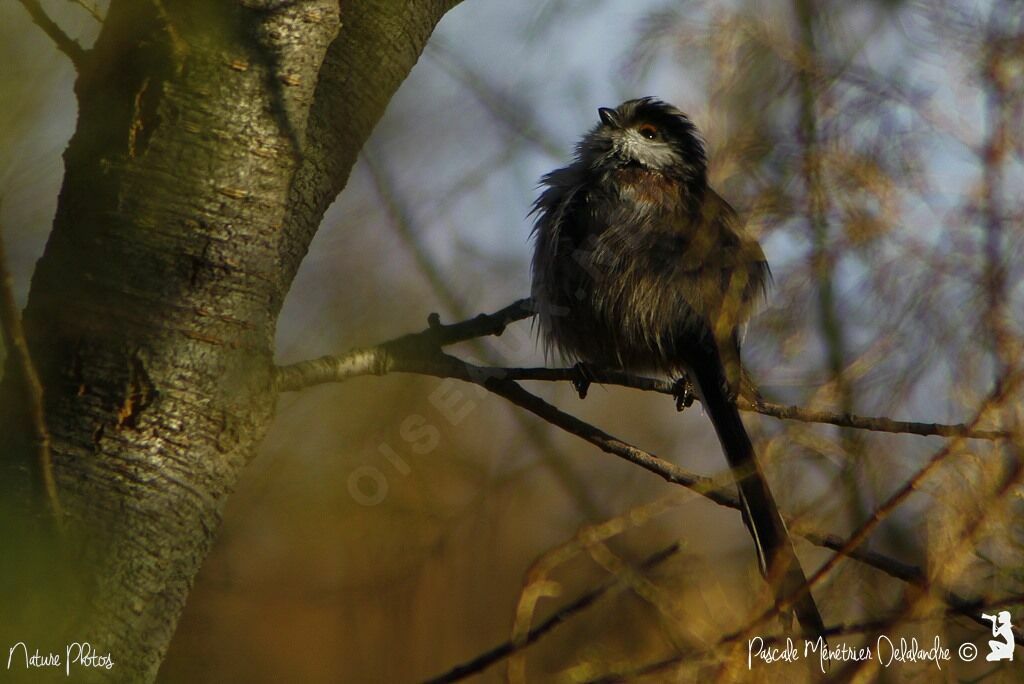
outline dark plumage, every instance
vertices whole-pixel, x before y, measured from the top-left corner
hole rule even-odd
[[[784,525],[759,466],[734,402],[740,386],[739,328],[751,315],[754,303],[765,291],[771,275],[758,241],[744,234],[733,209],[707,183],[705,144],[693,123],[678,109],[654,98],[643,98],[599,110],[600,121],[577,145],[575,162],[543,177],[544,190],[533,207],[536,215],[532,294],[537,307],[545,348],[586,365],[690,378],[713,422],[727,458],[736,475],[746,521],[756,545],[762,571],[779,580],[779,597],[795,589],[804,578]],[[796,606],[797,615],[807,632],[820,633],[824,625],[810,596]]]

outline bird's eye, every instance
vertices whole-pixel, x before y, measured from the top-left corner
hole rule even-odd
[[[651,124],[643,124],[638,128],[638,132],[644,137],[649,140],[654,140],[658,138],[659,134],[658,128]]]

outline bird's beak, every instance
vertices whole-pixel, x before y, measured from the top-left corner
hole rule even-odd
[[[620,126],[619,120],[617,112],[613,109],[605,107],[602,107],[598,109],[599,116],[602,123],[608,126],[619,128]]]

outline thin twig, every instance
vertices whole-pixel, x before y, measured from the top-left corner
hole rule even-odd
[[[709,661],[713,653],[693,651],[695,652],[675,654],[666,658],[635,667],[627,671],[609,672],[594,678],[586,680],[586,684],[608,684],[625,681],[665,670],[681,664],[685,661],[693,663]],[[827,628],[822,636],[826,638],[848,635],[876,632],[891,624],[891,618],[882,618],[862,622],[837,624]],[[979,611],[989,611],[1024,603],[1024,595],[1013,595],[988,602],[978,602],[975,607]],[[938,613],[920,616],[916,621],[925,622],[938,618],[955,616],[959,611],[951,608]],[[785,636],[770,635],[762,637],[765,647],[785,641]]]
[[[280,368],[277,381],[280,391],[294,391],[308,386],[360,376],[393,372],[412,372],[439,377],[460,379],[479,384],[501,395],[558,427],[582,438],[607,452],[623,458],[673,483],[685,486],[717,504],[738,510],[741,506],[732,486],[722,486],[710,478],[697,475],[614,437],[587,423],[551,405],[523,389],[510,378],[486,368],[477,367],[438,352],[409,358],[393,352],[398,342],[409,344],[417,335],[412,335],[379,346],[359,349],[339,357],[329,356]],[[923,575],[919,569],[877,553],[854,549],[849,555],[898,579],[910,582],[923,581]],[[436,334],[430,330],[444,330],[442,336],[453,341],[461,341],[472,335],[474,326],[481,330],[497,329],[490,316],[479,316],[462,324],[433,328],[418,335]],[[835,550],[841,549],[847,543],[842,538],[808,531],[797,531],[815,545]],[[521,301],[494,314],[499,322],[515,319],[528,309],[527,299]],[[963,606],[974,605],[970,600],[954,597],[956,603]],[[556,374],[564,371],[551,369]]]
[[[76,67],[81,65],[85,60],[87,53],[79,44],[68,36],[46,13],[37,0],[19,0],[31,16],[33,22],[43,30],[51,39],[59,50],[65,54]]]
[[[440,324],[435,313],[430,316],[428,329],[373,347],[358,349],[341,356],[328,356],[279,368],[276,381],[279,391],[293,391],[309,386],[370,374],[381,375],[394,372],[411,372],[438,377],[459,379],[479,385],[503,397],[552,424],[673,483],[682,485],[720,505],[739,510],[740,503],[734,489],[693,473],[623,441],[563,411],[525,390],[515,382],[516,376],[532,371],[530,379],[570,379],[569,369],[510,369],[478,367],[441,352],[441,347],[480,335],[500,334],[508,323],[528,317],[532,312],[530,300],[521,300],[493,314],[485,315],[447,326]],[[800,591],[807,591],[844,557],[864,562],[896,578],[922,586],[927,581],[920,570],[871,551],[863,551],[858,548],[870,532],[915,489],[923,477],[950,453],[957,441],[947,445],[848,540],[811,533],[799,533],[813,543],[838,551]],[[983,618],[973,608],[977,603],[949,592],[945,597],[951,609],[983,624]],[[643,389],[663,390],[658,381],[610,373],[599,377],[599,381],[616,381]],[[769,616],[778,614],[799,595],[795,593],[754,622],[759,625]],[[983,410],[956,436],[961,439],[976,435],[976,423],[982,419]],[[992,401],[1005,396],[1013,383],[1006,382],[992,394]],[[744,631],[726,638],[735,642]]]
[[[73,4],[77,5],[89,14],[94,19],[99,23],[103,23],[104,19],[97,6],[94,4],[85,0],[68,0]]]
[[[431,40],[425,55],[433,60],[455,80],[465,87],[482,106],[489,111],[497,122],[516,136],[527,142],[553,159],[561,159],[565,152],[564,147],[543,131],[539,125],[536,116],[528,108],[521,106],[506,94],[499,91],[486,82],[441,36]]]
[[[846,413],[839,413],[766,402],[755,404],[746,403],[741,400],[741,409],[756,412],[776,418],[814,423],[822,423],[863,430],[900,434],[993,440],[1007,439],[1009,435],[1008,431],[980,429],[965,423],[951,424],[916,422],[894,420],[884,417],[869,417]]]
[[[962,569],[966,551],[971,547],[978,532],[984,525],[1000,503],[1019,485],[1024,475],[1020,454],[1016,452],[1000,484],[990,496],[986,497],[986,506],[981,514],[969,520],[951,553],[944,554],[942,573],[955,574],[958,569]],[[916,618],[923,613],[929,598],[934,593],[934,588],[929,582],[922,587],[925,591],[912,595],[905,590],[901,604],[905,607],[888,621],[890,626]],[[850,663],[839,674],[838,681],[869,681],[876,668],[875,663]],[[1020,637],[1020,631],[1010,626],[1016,642]]]
[[[625,584],[621,578],[612,578],[557,610],[549,617],[532,628],[523,639],[506,641],[436,677],[426,680],[425,684],[449,684],[481,672],[495,663],[524,649],[536,642],[540,638],[576,614],[591,606],[608,592]],[[679,548],[678,544],[674,544],[650,556],[639,565],[640,571],[647,571],[662,563],[677,552]]]
[[[31,356],[21,323],[21,318],[13,294],[13,283],[11,275],[7,268],[7,260],[3,240],[0,233],[0,327],[5,348],[16,358],[21,382],[36,443],[37,464],[43,491],[53,516],[59,525],[63,518],[59,496],[53,472],[49,432],[45,422],[43,388]]]
[[[720,641],[719,646],[740,643],[754,635],[757,628],[775,616],[786,612],[805,594],[809,592],[835,568],[841,560],[859,547],[877,527],[915,492],[921,484],[958,446],[959,439],[954,439],[934,454],[923,467],[881,505],[872,514],[849,538],[831,559],[825,562],[804,584],[749,623],[746,627],[726,636]],[[972,426],[979,421],[991,406],[1000,403],[1015,387],[1021,378],[1019,371],[1003,379],[990,394],[971,422]],[[982,624],[980,615],[970,615],[978,624]],[[922,582],[921,587],[929,589],[927,582]]]
[[[723,486],[710,478],[694,474],[654,455],[622,441],[532,395],[510,380],[489,379],[482,381],[478,370],[466,372],[466,379],[473,381],[523,407],[547,421],[593,444],[604,451],[621,457],[673,483],[682,485],[722,506],[739,509],[739,499],[732,486]],[[838,552],[812,576],[805,585],[759,617],[753,624],[760,624],[786,610],[807,591],[818,583],[844,558],[853,558],[898,578],[921,587],[928,586],[923,572],[877,553],[859,548],[870,533],[917,488],[920,483],[951,451],[956,442],[947,443],[924,467],[865,522],[848,540],[795,530],[797,535]],[[944,597],[950,606],[980,624],[986,624],[980,614],[969,609],[975,602],[948,591]],[[992,395],[993,402],[1004,396],[1011,387],[1008,383]],[[729,641],[738,641],[749,629],[725,638]],[[1024,646],[1024,637],[1016,636]]]
[[[683,502],[691,500],[674,493],[635,507],[595,524],[581,526],[570,539],[546,551],[531,564],[526,573],[514,613],[511,641],[518,643],[526,638],[532,629],[533,617],[542,598],[557,595],[560,590],[558,583],[549,578],[556,569],[582,553],[586,553],[612,576],[617,578],[640,599],[653,606],[669,625],[680,624],[680,617],[672,607],[673,601],[665,595],[665,591],[648,580],[629,563],[617,556],[608,546],[608,541],[633,529],[644,526],[653,519],[679,507]],[[506,683],[511,684],[523,683],[527,681],[525,652],[510,655],[507,665]],[[525,418],[529,418],[525,413],[519,412]]]
[[[511,379],[491,374],[487,368],[477,367],[437,351],[433,356],[411,360],[400,357],[388,357],[386,362],[396,372],[407,372],[409,365],[416,367],[420,374],[459,379],[479,385],[529,411],[549,423],[583,439],[606,452],[624,459],[663,478],[669,483],[682,485],[719,505],[739,510],[740,503],[734,487],[691,472],[659,457],[623,441],[580,419],[559,409],[527,391]],[[874,567],[896,578],[923,586],[926,580],[921,571],[877,553],[858,548],[871,530],[911,493],[926,473],[919,473],[849,539],[796,530],[797,534],[818,545],[837,551],[837,555],[822,567],[810,582],[818,582],[842,558],[849,557]],[[963,614],[984,625],[982,617],[969,609],[975,602],[949,592],[947,597],[952,608],[963,608]],[[757,624],[779,612],[779,606],[788,605],[801,594],[796,593],[759,618]],[[943,459],[956,442],[951,442],[932,459],[933,464]],[[997,396],[1009,390],[1008,385]]]

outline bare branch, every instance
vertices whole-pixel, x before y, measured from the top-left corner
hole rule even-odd
[[[339,356],[328,356],[277,368],[277,390],[294,391],[318,384],[344,381],[353,377],[401,372],[441,375],[448,366],[428,357],[441,347],[488,335],[500,335],[508,324],[532,316],[535,312],[530,299],[522,299],[493,314],[482,314],[457,324],[441,325],[432,313],[429,329],[370,347],[354,349]],[[869,417],[846,413],[839,413],[741,398],[739,404],[741,409],[781,419],[824,424],[880,432],[993,440],[1007,438],[1007,431],[982,429],[964,424],[948,424],[900,421],[882,417]],[[483,368],[474,367],[474,371],[488,376],[513,380],[571,381],[577,378],[575,369],[489,367]],[[673,395],[673,383],[610,370],[593,369],[593,382]]]
[[[675,509],[689,499],[673,494],[631,508],[609,519],[579,528],[571,538],[543,553],[528,568],[515,610],[511,638],[514,643],[522,643],[531,632],[533,617],[542,598],[559,595],[559,584],[550,578],[554,571],[582,553],[586,553],[612,576],[617,578],[639,598],[654,607],[667,624],[679,624],[680,618],[665,591],[649,580],[630,563],[617,556],[608,546],[608,542],[630,530],[644,526],[653,519]],[[507,664],[506,681],[510,684],[524,683],[527,679],[525,654],[520,652],[511,655]]]
[[[968,521],[951,553],[946,555],[942,572],[947,576],[956,574],[963,566],[967,553],[971,549],[975,538],[999,503],[1015,491],[1024,476],[1024,467],[1019,451],[1014,448],[1014,453],[1001,482],[987,499],[987,506],[981,514]],[[904,591],[901,611],[889,620],[889,626],[916,619],[926,613],[929,600],[932,594],[941,593],[941,588],[936,592],[937,579],[922,586],[924,590],[913,593]],[[839,676],[841,681],[858,680],[855,676],[866,671],[869,675],[874,673],[876,666],[872,663],[848,663]],[[1020,630],[1011,626],[1011,631],[1016,642],[1020,643],[1022,635]]]
[[[610,591],[624,585],[624,579],[616,577],[608,580],[599,586],[558,609],[549,617],[532,628],[522,640],[509,640],[442,674],[426,681],[426,684],[444,684],[461,680],[481,672],[493,664],[530,646],[543,636],[578,613],[589,607]],[[637,568],[641,571],[647,571],[662,563],[677,552],[679,548],[678,544],[674,544],[648,557]]]
[[[726,636],[720,641],[719,645],[740,643],[752,637],[758,627],[777,615],[789,610],[803,595],[809,592],[833,570],[841,560],[859,547],[881,523],[909,498],[929,475],[952,453],[959,442],[958,438],[949,442],[932,456],[925,465],[921,468],[862,523],[837,552],[812,575],[808,578],[806,583],[752,621],[743,629]],[[1000,404],[1016,387],[1023,375],[1019,372],[1015,372],[1001,380],[983,403],[971,422],[972,427],[982,418],[989,409]],[[1016,479],[1017,473],[1021,472],[1021,464],[1017,460],[1014,464],[1013,479],[1007,478],[1007,484],[999,491],[1000,496]],[[934,592],[937,588],[923,580],[919,586]],[[971,614],[971,618],[983,625],[981,616]],[[1015,639],[1021,639],[1021,634],[1015,634]]]
[[[561,159],[565,151],[564,147],[543,131],[537,122],[537,118],[530,109],[489,84],[468,64],[457,54],[456,50],[441,38],[437,37],[431,43],[425,54],[433,59],[455,80],[465,87],[476,100],[493,115],[494,119],[502,126],[518,137],[553,159]]]
[[[59,50],[65,54],[76,67],[83,63],[87,53],[79,44],[68,36],[45,12],[37,0],[19,0],[31,16],[33,22],[43,30],[51,39]]]
[[[470,339],[474,333],[499,334],[505,323],[529,316],[530,300],[522,300],[494,314],[478,316],[458,324],[443,327],[432,314],[429,329],[374,347],[359,349],[339,357],[328,356],[279,369],[278,386],[282,391],[295,390],[306,386],[364,375],[398,372],[411,372],[438,377],[459,379],[481,385],[552,424],[589,442],[604,451],[615,455],[658,475],[670,483],[683,485],[717,504],[739,510],[740,502],[731,484],[723,485],[710,478],[698,475],[625,442],[559,409],[523,389],[506,370],[477,367],[440,352],[438,345]],[[836,536],[803,531],[796,532],[815,544],[839,552],[817,573],[818,580],[844,557],[853,558],[906,582],[923,585],[926,580],[921,570],[880,554],[857,548],[880,521],[913,490],[929,468],[920,472],[861,528],[849,541]],[[948,592],[947,604],[979,622],[983,619],[971,609],[975,602]],[[931,460],[937,462],[950,452],[954,443],[950,443]],[[561,374],[572,372],[564,369],[535,369],[563,378]],[[641,378],[634,381],[645,389],[657,381]],[[624,379],[613,372],[602,379]],[[968,434],[976,428],[973,423],[964,430]]]
[[[521,652],[561,624],[592,605],[609,591],[625,586],[627,581],[620,577],[613,577],[598,587],[556,610],[552,615],[531,629],[523,639],[508,640],[454,667],[442,674],[427,680],[424,684],[446,684],[462,680],[480,673],[497,662]],[[981,613],[1002,607],[1024,603],[1024,596],[1016,595],[994,600],[965,600],[952,593],[946,596],[947,607],[938,615],[923,615],[916,618],[923,621],[943,616],[965,615],[973,619]],[[833,625],[826,630],[824,636],[829,637],[877,631],[891,624],[891,616],[864,622]],[[902,575],[902,579],[917,584],[924,582],[923,574],[914,566],[904,566],[901,571],[899,562],[867,551],[864,555],[880,559],[892,569],[894,576]],[[637,567],[641,571],[648,571],[678,552],[678,545],[673,545],[650,556]],[[645,665],[629,674],[634,675],[661,670],[680,663],[687,657],[685,653]],[[840,548],[843,540],[834,536],[823,537],[813,534],[804,535],[814,543],[831,548]],[[774,644],[780,637],[765,636],[765,645]]]
[[[449,325],[440,324],[438,314],[430,314],[427,330],[403,336],[376,346],[352,350],[341,356],[327,356],[278,368],[276,372],[276,387],[278,391],[296,391],[310,386],[331,382],[341,382],[353,377],[368,375],[382,375],[392,372],[419,372],[404,369],[412,360],[437,351],[442,347],[480,337],[502,334],[508,324],[535,315],[530,299],[521,299],[493,314],[481,314],[471,319]]]
[[[1007,439],[1010,435],[1008,431],[980,429],[967,423],[948,424],[902,421],[894,420],[884,417],[869,417],[846,413],[838,413],[767,402],[754,404],[741,400],[741,409],[756,412],[776,418],[814,423],[821,423],[864,430],[900,434],[911,434],[921,436],[935,436],[989,440]]]
[[[683,663],[708,659],[708,654],[693,652],[677,654],[661,660],[648,663],[626,671],[609,672],[597,677],[586,680],[586,684],[609,684],[613,682],[619,682],[665,670]],[[828,637],[875,632],[891,624],[891,617],[861,622],[837,624],[826,629],[823,636]],[[977,611],[982,612],[1017,605],[1024,603],[1024,595],[1013,595],[991,601],[977,602],[974,607]],[[959,611],[954,609],[921,616],[916,620],[926,622],[937,618],[955,616]],[[763,636],[763,641],[766,646],[781,643],[785,637],[773,636]]]
[[[511,380],[490,378],[482,381],[478,370],[467,372],[467,378],[504,397],[553,424],[584,439],[605,451],[621,457],[676,484],[680,484],[723,506],[739,509],[740,502],[731,485],[723,486],[712,479],[691,473],[650,453],[624,442],[577,418],[560,410],[526,391]],[[862,551],[860,547],[871,532],[915,491],[926,476],[954,450],[957,440],[948,443],[932,457],[926,465],[875,512],[850,538],[845,540],[831,535],[826,537],[798,530],[794,532],[814,543],[827,547],[838,552],[810,578],[806,585],[766,612],[752,624],[750,628],[786,610],[807,591],[817,584],[844,558],[853,558],[898,578],[922,587],[927,586],[927,579],[921,571],[876,553]],[[976,602],[945,591],[943,597],[953,609],[964,608],[964,614],[980,624],[986,624],[980,614],[969,609]],[[991,402],[997,402],[1006,396],[1014,383],[1004,382],[991,396],[972,422],[977,422]],[[733,635],[724,641],[736,641],[741,636]]]
[[[73,4],[77,5],[91,16],[96,21],[102,24],[104,19],[97,6],[93,3],[86,0],[68,0]]]
[[[517,384],[516,379],[561,380],[573,379],[573,369],[526,369],[478,367],[441,352],[441,347],[483,335],[500,334],[508,323],[528,317],[533,311],[529,300],[521,300],[499,311],[447,326],[440,323],[436,314],[430,316],[428,329],[373,347],[358,349],[338,357],[328,356],[278,369],[277,384],[280,391],[291,391],[315,384],[343,380],[362,375],[408,372],[469,381],[505,398],[550,423],[675,484],[683,485],[719,505],[739,510],[740,503],[733,487],[691,472],[621,440],[540,399]],[[803,588],[760,616],[749,627],[726,638],[723,643],[734,642],[755,627],[786,608],[805,591],[809,591],[844,558],[853,558],[903,581],[925,588],[928,582],[921,570],[877,553],[859,549],[869,534],[918,487],[922,480],[953,451],[959,440],[974,437],[997,439],[1006,435],[983,433],[976,428],[991,404],[1005,398],[1015,387],[1020,374],[1009,377],[1000,384],[967,426],[934,426],[956,438],[940,450],[848,539],[811,532],[797,532],[813,543],[838,552],[811,577]],[[670,383],[613,372],[598,374],[597,381],[661,392],[671,393]],[[975,601],[944,590],[941,594],[950,609],[984,625]],[[922,424],[911,424],[914,434],[943,434]],[[799,408],[782,407],[781,415],[788,418],[802,415]]]

